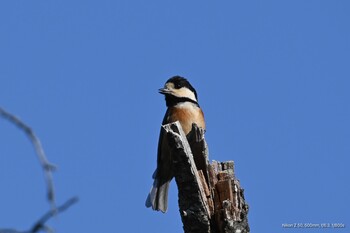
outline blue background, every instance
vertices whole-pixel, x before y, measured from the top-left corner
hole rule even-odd
[[[31,126],[40,138],[51,162],[57,165],[58,170],[54,175],[58,205],[76,194],[81,201],[66,212],[50,221],[50,225],[58,232],[183,232],[177,204],[177,190],[174,181],[171,188],[168,214],[163,214],[144,208],[144,202],[152,182],[151,176],[156,166],[156,152],[160,125],[166,108],[164,98],[156,92],[170,76],[179,75],[186,76],[197,90],[207,123],[206,136],[210,151],[210,159],[222,161],[235,160],[236,174],[245,190],[246,199],[250,206],[249,219],[252,232],[347,232],[350,226],[349,156],[350,152],[350,2],[346,0],[330,1],[320,0],[268,1],[174,1],[51,0],[1,0],[0,5],[0,106],[15,114]],[[32,146],[23,133],[0,118],[0,228],[28,229],[49,207],[45,199],[44,180]],[[346,229],[282,229],[282,223],[345,223]]]

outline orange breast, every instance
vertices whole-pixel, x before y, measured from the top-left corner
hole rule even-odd
[[[175,107],[170,107],[168,110],[168,118],[166,123],[170,123],[172,122],[179,121],[186,135],[190,132],[192,128],[192,124],[195,123],[200,127],[204,129],[205,129],[205,122],[203,113],[201,109],[197,107],[179,107],[173,106]]]

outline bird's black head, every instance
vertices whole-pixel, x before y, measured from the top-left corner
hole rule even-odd
[[[194,93],[196,100],[198,100],[197,94],[195,89],[193,87],[188,80],[183,77],[179,76],[175,76],[167,80],[166,84],[171,83],[173,84],[175,89],[187,88],[188,89],[192,92]]]
[[[183,102],[187,100],[191,102],[197,103],[198,99],[196,90],[193,87],[189,82],[188,80],[180,76],[175,76],[169,79],[168,79],[164,86],[164,88],[159,89],[159,92],[169,98],[176,98],[182,101],[177,101],[179,102]]]
[[[179,103],[186,102],[190,102],[199,106],[198,103],[196,90],[193,87],[188,81],[188,80],[180,76],[175,76],[169,79],[168,79],[164,86],[164,88],[159,89],[159,93],[164,94],[165,96],[167,106],[173,106]]]

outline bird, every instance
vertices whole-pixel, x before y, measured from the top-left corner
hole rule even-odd
[[[194,123],[205,131],[206,126],[203,112],[198,103],[198,98],[196,90],[194,88],[186,78],[179,76],[174,76],[167,80],[163,88],[159,88],[159,93],[164,95],[167,108],[162,124],[163,125],[179,121],[185,134],[188,135],[190,132]],[[153,175],[154,181],[150,192],[146,200],[146,207],[152,207],[153,210],[160,211],[164,213],[167,211],[168,205],[168,191],[170,183],[174,175],[172,167],[172,155],[168,144],[166,136],[161,129],[158,143],[157,162],[157,167]]]

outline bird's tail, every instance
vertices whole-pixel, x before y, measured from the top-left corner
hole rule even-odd
[[[152,207],[153,210],[159,211],[159,210],[163,212],[164,214],[167,210],[168,206],[168,192],[170,181],[170,180],[166,182],[161,182],[156,178],[155,177],[154,182],[145,204],[147,208]]]

